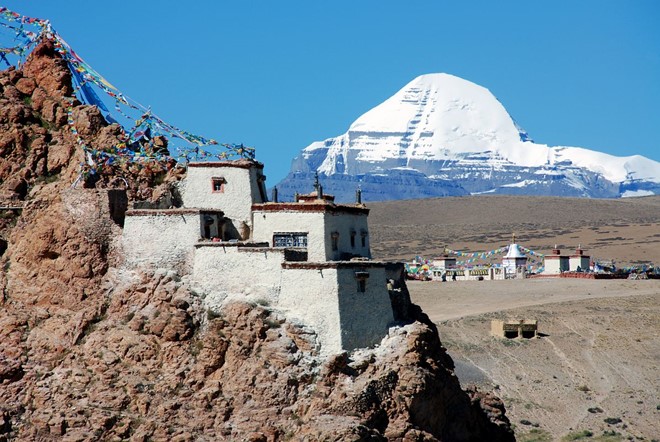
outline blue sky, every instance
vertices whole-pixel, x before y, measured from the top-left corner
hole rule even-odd
[[[291,159],[309,143],[342,134],[358,116],[383,101],[419,74],[444,71],[487,87],[538,143],[586,147],[617,155],[640,154],[660,161],[660,25],[660,0],[595,0],[538,2],[522,1],[436,1],[338,0],[330,2],[312,1],[115,1],[95,2],[76,0],[44,1],[2,1],[2,5],[22,14],[49,19],[60,35],[91,65],[128,96],[145,105],[171,124],[222,142],[242,142],[257,148],[257,159],[265,162],[269,186],[278,182],[288,171]]]

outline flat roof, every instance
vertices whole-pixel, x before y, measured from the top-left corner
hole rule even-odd
[[[125,216],[168,216],[185,215],[189,214],[194,215],[198,214],[211,213],[224,215],[223,211],[216,209],[183,208],[177,208],[173,209],[131,209],[126,211]]]
[[[263,169],[264,165],[258,161],[246,159],[242,159],[238,160],[217,161],[201,162],[191,162],[187,164],[187,167],[192,168],[225,168],[229,167],[240,168],[248,169],[253,167]]]
[[[362,205],[347,205],[330,203],[326,201],[319,200],[314,202],[294,202],[272,203],[261,203],[252,205],[252,211],[271,212],[321,212],[338,213],[361,214],[368,215],[370,210]]]
[[[379,268],[385,267],[387,263],[380,261],[333,261],[321,262],[299,261],[287,261],[282,263],[282,268],[287,269],[337,269],[341,268],[356,269]]]
[[[205,241],[200,241],[193,245],[197,248],[204,247],[231,247],[252,249],[261,251],[266,250],[285,250],[282,248],[280,249],[270,248],[268,242],[240,241],[212,241],[209,240]]]

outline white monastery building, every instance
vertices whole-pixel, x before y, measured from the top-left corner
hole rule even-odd
[[[244,159],[235,161],[189,163],[186,177],[179,185],[182,204],[179,208],[147,208],[127,210],[124,224],[123,243],[127,266],[166,267],[189,276],[196,289],[205,295],[205,302],[212,308],[219,308],[225,301],[238,298],[254,302],[263,301],[316,330],[324,354],[371,346],[379,342],[394,323],[394,314],[387,284],[392,265],[371,260],[367,219],[369,211],[358,199],[355,204],[336,204],[332,195],[325,195],[317,180],[314,193],[297,196],[294,202],[267,202],[263,164]]]
[[[565,255],[561,255],[561,250],[556,246],[552,249],[552,253],[545,256],[544,259],[544,267],[543,274],[554,275],[558,275],[565,271],[569,271],[569,257]]]
[[[560,250],[555,244],[551,254],[544,256],[544,275],[559,275],[564,272],[587,272],[591,271],[591,267],[590,256],[584,254],[584,251],[579,244],[573,255],[562,255]]]
[[[584,251],[579,244],[574,254],[569,257],[569,270],[571,271],[586,272],[590,270],[590,256],[584,254]]]
[[[515,243],[515,235],[514,235],[511,243],[508,248],[507,254],[502,258],[502,265],[505,275],[514,275],[521,273],[524,275],[527,263],[527,257],[520,249],[517,243]]]
[[[451,256],[447,253],[444,253],[442,256],[434,258],[432,263],[434,271],[436,270],[441,271],[445,271],[456,267],[457,260],[455,256]]]

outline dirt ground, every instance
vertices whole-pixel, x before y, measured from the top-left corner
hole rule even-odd
[[[462,384],[475,383],[485,389],[493,389],[504,400],[519,441],[574,440],[578,439],[607,441],[660,439],[660,280],[582,280],[557,278],[497,281],[447,282],[408,282],[411,296],[438,325],[443,343],[456,363],[456,372]],[[491,319],[537,319],[541,338],[510,340],[490,336]]]
[[[472,196],[456,198],[442,198],[381,202],[366,204],[370,209],[370,228],[372,251],[375,259],[406,260],[419,255],[428,259],[441,254],[445,246],[455,250],[470,252],[492,250],[509,244],[513,232],[520,244],[545,254],[556,245],[569,255],[580,244],[592,258],[605,261],[614,260],[618,266],[645,263],[660,264],[660,196],[638,198],[602,199],[512,196]]]

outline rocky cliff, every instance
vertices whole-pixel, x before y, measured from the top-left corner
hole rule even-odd
[[[67,102],[73,93],[69,71],[47,42],[36,49],[22,69],[0,72],[0,246],[0,440],[264,440],[414,440],[425,441],[514,440],[501,400],[489,394],[462,390],[435,327],[416,306],[408,305],[404,285],[399,307],[402,323],[377,347],[324,359],[318,356],[314,331],[291,322],[269,306],[234,303],[219,312],[205,309],[204,300],[188,287],[184,277],[165,271],[147,273],[121,268],[121,252],[115,240],[121,233],[121,209],[128,203],[110,189],[122,184],[130,201],[157,200],[180,175],[182,170],[115,165],[101,170],[92,178],[78,175],[84,159],[79,142],[99,150],[112,145],[122,136],[119,126],[107,124],[96,108]],[[67,124],[70,117],[82,140],[72,134]]]

